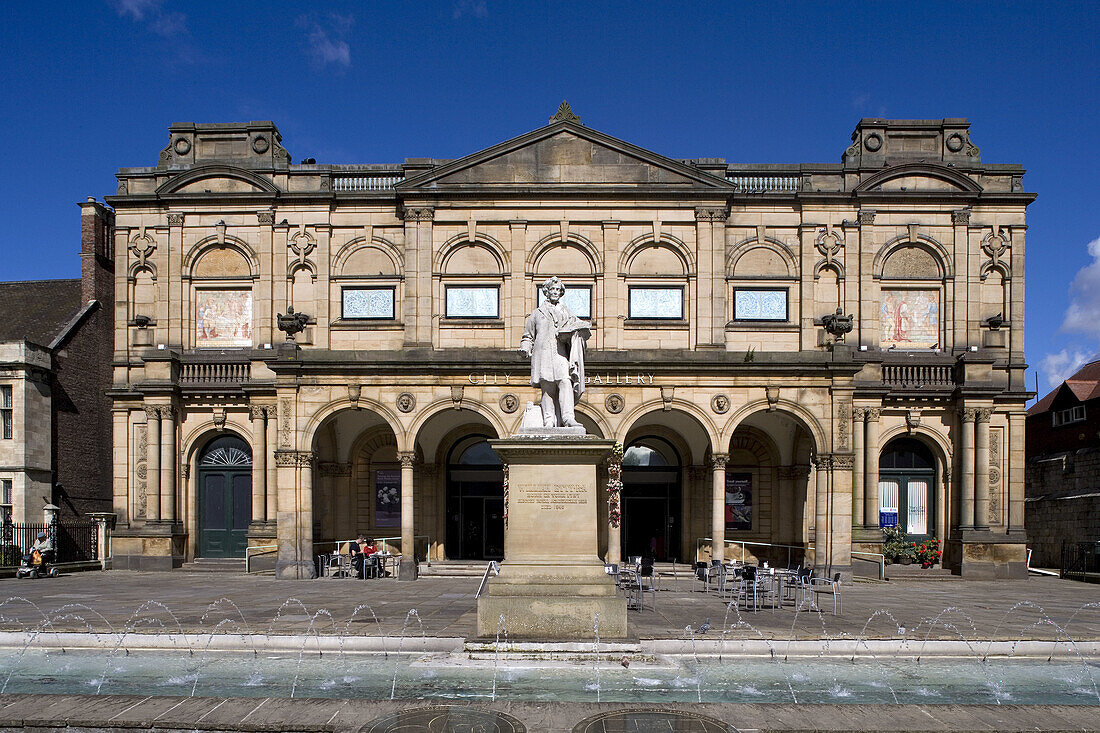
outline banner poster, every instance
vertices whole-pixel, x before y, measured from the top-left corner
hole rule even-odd
[[[727,473],[725,488],[725,521],[727,530],[751,530],[753,505],[752,496],[752,473]]]
[[[375,516],[375,526],[380,528],[385,527],[399,527],[401,519],[401,473],[399,469],[378,469],[375,474],[376,497]]]

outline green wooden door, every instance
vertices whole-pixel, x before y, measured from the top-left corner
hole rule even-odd
[[[211,441],[199,464],[197,497],[199,528],[198,556],[212,558],[243,557],[247,546],[247,532],[251,519],[251,458],[247,444],[232,435]]]

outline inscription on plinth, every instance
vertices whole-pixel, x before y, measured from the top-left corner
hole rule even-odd
[[[572,483],[570,484],[528,484],[515,487],[514,501],[518,505],[534,504],[538,510],[546,511],[563,512],[571,505],[589,505],[588,489],[582,484]]]

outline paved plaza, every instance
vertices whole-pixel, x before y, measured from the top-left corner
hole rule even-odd
[[[478,577],[431,577],[412,582],[328,578],[297,581],[225,573],[112,571],[71,574],[54,579],[0,581],[0,629],[9,631],[33,628],[49,615],[55,629],[117,631],[142,620],[139,630],[178,628],[188,632],[205,632],[304,633],[396,636],[403,633],[433,637],[475,639]],[[841,586],[842,612],[834,617],[830,597],[821,598],[822,613],[797,611],[793,605],[755,613],[727,611],[727,602],[692,585],[691,576],[683,571],[676,578],[662,577],[653,608],[629,611],[629,640],[687,639],[686,625],[695,629],[709,618],[711,639],[725,626],[740,624],[731,638],[805,639],[832,638],[896,639],[901,634],[917,639],[973,640],[1064,639],[1100,642],[1100,586],[1047,577],[1007,580],[890,581],[883,583],[857,583]]]

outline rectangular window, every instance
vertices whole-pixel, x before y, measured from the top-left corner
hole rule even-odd
[[[13,439],[13,389],[11,385],[0,385],[0,436],[3,439]]]
[[[375,511],[375,528],[400,527],[401,511],[401,471],[397,469],[380,469],[375,471],[375,492],[376,496]]]
[[[201,290],[196,292],[196,335],[195,344],[199,348],[242,347],[252,346],[252,290]]]
[[[1052,413],[1053,423],[1054,427],[1080,422],[1086,420],[1085,405],[1078,405],[1073,407],[1057,411]]]
[[[395,287],[348,287],[342,289],[342,319],[395,319]]]
[[[725,488],[725,524],[727,530],[738,530],[745,531],[752,530],[753,516],[753,510],[752,473],[727,473]]]
[[[934,348],[939,345],[940,333],[939,304],[939,290],[883,290],[881,296],[881,306],[880,315],[881,321],[880,342],[883,347],[912,348]]]
[[[445,318],[479,318],[494,319],[499,318],[499,286],[445,286]]]
[[[592,318],[592,286],[572,285],[567,284],[561,301],[576,317],[587,320]],[[546,298],[540,286],[537,290],[537,303],[540,307]]]
[[[13,483],[11,479],[1,479],[0,484],[0,504],[8,505],[12,505],[12,499]]]
[[[635,319],[683,320],[684,315],[683,292],[683,286],[637,287],[631,286],[629,290],[628,311],[628,318]]]
[[[733,321],[769,321],[784,322],[789,320],[788,307],[788,291],[784,289],[735,289],[734,296]]]

